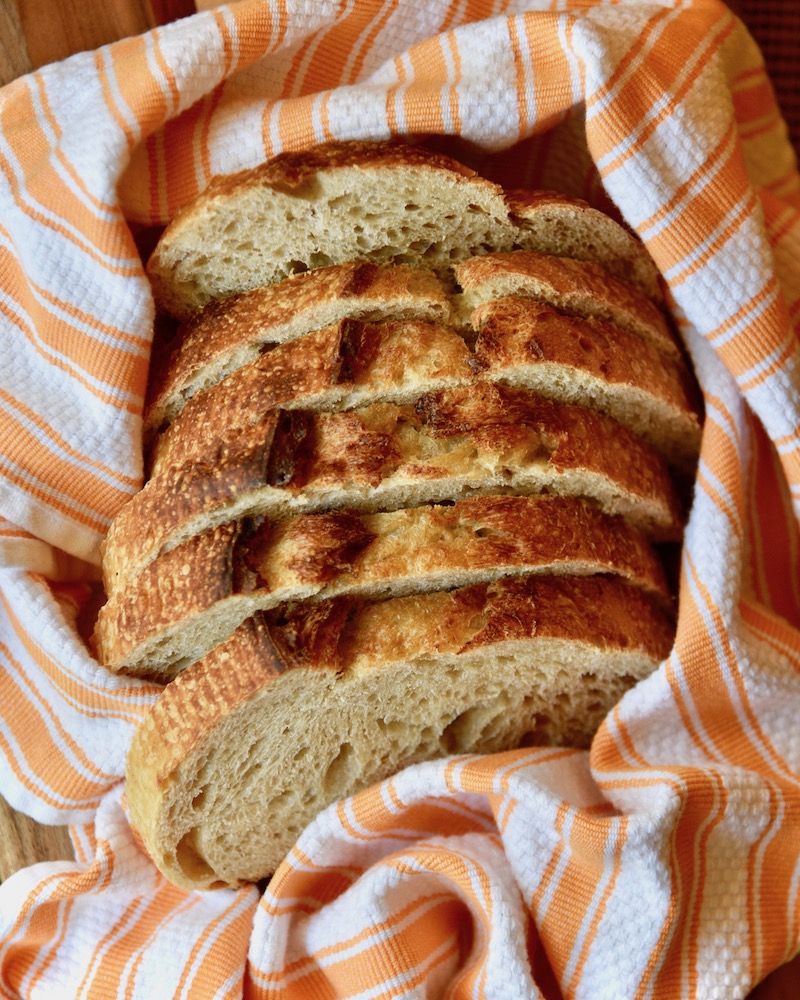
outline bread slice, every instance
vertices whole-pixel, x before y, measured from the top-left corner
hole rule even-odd
[[[219,383],[191,398],[172,424],[154,442],[151,453],[151,475],[205,459],[208,439],[233,434],[259,420],[270,408],[346,409],[378,402],[410,403],[423,392],[466,383],[475,377],[476,363],[471,350],[456,330],[438,323],[415,320],[372,322],[347,319],[277,347],[229,375]]]
[[[660,274],[647,250],[636,235],[581,199],[570,198],[553,191],[507,190],[506,195],[511,219],[520,229],[516,245],[521,249],[530,249],[550,255],[600,263],[610,274],[637,287],[656,303],[663,303]]]
[[[345,409],[378,402],[409,403],[423,393],[484,378],[532,390],[544,396],[601,410],[644,438],[676,466],[688,472],[696,461],[701,433],[700,398],[684,362],[663,355],[645,340],[602,321],[567,317],[532,299],[510,297],[489,302],[473,311],[473,321],[481,328],[473,352],[454,328],[418,321],[369,323],[349,319],[274,348],[189,400],[174,422],[155,440],[151,455],[151,475],[206,459],[207,440],[228,436],[257,421],[270,407],[290,408]]]
[[[270,411],[259,421],[223,443],[210,442],[204,465],[175,469],[149,481],[122,509],[111,526],[103,546],[104,581],[108,595],[162,552],[219,523],[257,514],[279,517],[289,513],[347,507],[378,511],[461,498],[477,493],[532,493],[544,491],[591,498],[605,513],[621,515],[653,539],[678,540],[684,518],[664,460],[640,439],[603,414],[484,382],[421,396],[414,407],[381,404],[342,413],[316,413],[302,410]]]
[[[511,249],[514,235],[502,189],[456,161],[402,142],[330,142],[306,151],[282,153],[259,167],[214,179],[206,192],[176,215],[154,250],[147,267],[158,308],[182,320],[211,300],[282,280],[297,272],[352,260],[424,263],[433,270],[446,271],[452,259],[482,252],[484,248]]]
[[[662,354],[652,343],[601,319],[565,316],[536,300],[514,296],[489,301],[473,310],[472,321],[480,331],[475,346],[475,358],[489,378],[566,402],[598,409],[641,437],[684,474],[691,472],[697,461],[702,429],[702,398],[687,365],[677,356]]]
[[[283,153],[255,169],[214,179],[206,192],[179,213],[165,231],[147,266],[158,308],[180,319],[186,319],[212,300],[283,280],[295,273],[352,260],[408,262],[428,267],[447,277],[450,263],[472,255],[521,248],[597,262],[634,283],[657,302],[662,301],[658,273],[644,246],[625,228],[585,203],[548,192],[507,192],[449,157],[402,142],[338,141],[320,145],[306,151]]]
[[[348,317],[370,319],[449,321],[453,306],[443,286],[431,272],[407,266],[382,268],[370,263],[348,262],[298,275],[278,284],[212,303],[179,330],[169,361],[152,373],[144,416],[145,437],[149,439],[163,425],[172,422],[190,397],[256,358],[266,345],[288,342]]]
[[[681,352],[663,314],[646,296],[633,286],[612,276],[598,265],[583,261],[554,257],[528,250],[521,250],[510,253],[499,253],[473,257],[454,266],[455,275],[463,290],[460,308],[469,316],[475,308],[494,299],[515,295],[535,298],[548,303],[560,311],[578,316],[605,320],[652,343],[661,352],[672,357],[681,357]]]
[[[456,753],[495,752],[525,743],[586,745],[600,721],[627,688],[653,671],[670,651],[674,625],[660,602],[615,577],[529,577],[374,603],[338,597],[272,623],[250,618],[229,640],[168,685],[134,735],[127,761],[127,801],[132,822],[154,863],[175,884],[196,890],[260,880],[273,872],[306,824],[325,806],[417,762]]]
[[[373,514],[343,511],[299,516],[275,524],[265,520],[256,529],[238,522],[222,525],[191,539],[155,560],[123,588],[117,589],[99,613],[94,637],[99,660],[112,670],[166,681],[219,644],[247,617],[288,602],[329,597],[345,593],[373,599],[458,587],[512,575],[539,573],[620,575],[670,604],[670,594],[661,564],[645,537],[618,518],[608,517],[578,499],[543,495],[535,497],[494,496],[464,500],[451,505],[421,507]]]

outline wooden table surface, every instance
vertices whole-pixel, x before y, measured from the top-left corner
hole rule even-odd
[[[209,0],[175,0],[0,0],[0,85],[49,62],[135,34],[193,13],[197,9],[214,4]],[[743,19],[764,51],[796,150],[800,147],[800,64],[800,59],[787,58],[786,52],[800,56],[800,0],[775,0],[765,5],[764,0],[729,0],[729,4]],[[35,861],[72,859],[73,854],[66,827],[44,827],[14,810],[0,797],[0,880]],[[750,995],[749,1000],[789,1000],[800,995],[800,957],[772,973]]]

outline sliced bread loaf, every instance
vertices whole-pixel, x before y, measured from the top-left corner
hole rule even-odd
[[[169,360],[151,376],[144,416],[145,437],[149,439],[162,425],[172,422],[190,397],[256,358],[266,345],[287,342],[346,318],[449,321],[453,307],[444,287],[431,272],[407,266],[380,268],[370,263],[350,262],[323,268],[210,305],[180,329]]]
[[[131,818],[149,854],[172,882],[187,888],[204,889],[258,880],[272,873],[305,825],[325,806],[415,762],[457,753],[490,752],[526,743],[586,744],[603,716],[631,684],[650,673],[669,651],[674,625],[659,601],[616,578],[530,577],[372,603],[342,597],[283,616],[272,624],[251,618],[227,641],[170,683],[134,735],[127,762],[127,799]]]
[[[291,512],[353,507],[365,510],[390,509],[465,497],[475,493],[531,493],[545,491],[592,498],[605,513],[621,515],[653,539],[674,540],[680,537],[683,515],[665,462],[646,443],[605,415],[486,382],[425,395],[413,407],[382,404],[340,413],[318,413],[302,410],[272,411],[228,441],[209,442],[206,463],[171,470],[151,480],[126,505],[113,522],[103,546],[104,581],[108,595],[159,554],[218,524],[257,513],[277,518]]]
[[[248,616],[287,603],[348,593],[373,599],[463,586],[507,576],[538,573],[619,575],[670,604],[669,592],[661,563],[644,537],[619,519],[604,515],[579,499],[543,495],[534,497],[494,496],[464,500],[451,505],[422,507],[371,514],[342,511],[301,516],[252,526],[234,521],[194,537],[155,560],[112,595],[99,614],[94,638],[100,660],[114,670],[166,681],[220,643]]]
[[[144,421],[153,477],[115,519],[103,548],[103,569],[108,598],[94,633],[99,656],[112,669],[169,682],[137,731],[128,758],[126,792],[133,824],[162,873],[189,889],[239,884],[268,876],[318,809],[414,762],[451,753],[496,751],[525,743],[587,744],[602,717],[632,683],[652,672],[669,652],[674,632],[673,599],[651,541],[679,540],[684,517],[667,466],[690,469],[699,445],[700,405],[680,349],[661,310],[661,281],[645,249],[627,230],[584,204],[552,194],[504,191],[453,160],[400,143],[335,143],[277,157],[261,168],[218,180],[167,228],[148,266],[158,306],[183,321],[166,366],[154,372]]]
[[[700,401],[686,365],[678,358],[667,357],[642,338],[605,322],[565,316],[532,299],[514,296],[488,302],[474,311],[472,319],[481,330],[472,350],[454,328],[418,321],[370,323],[348,319],[272,349],[191,398],[172,424],[154,442],[151,455],[151,475],[207,458],[207,441],[213,437],[227,437],[258,420],[270,408],[348,409],[376,402],[408,403],[426,392],[485,379],[499,381],[555,399],[601,410],[641,436],[678,467],[691,470],[700,445]]]

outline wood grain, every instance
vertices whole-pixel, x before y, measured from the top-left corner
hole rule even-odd
[[[0,86],[18,76],[48,63],[66,58],[76,52],[94,49],[111,42],[143,32],[196,12],[194,0],[0,0]]]
[[[65,860],[73,860],[74,854],[67,827],[63,826],[44,826],[12,809],[4,799],[0,798],[0,881],[4,880],[19,869],[40,861]]]
[[[0,86],[31,70],[32,66],[16,3],[12,0],[0,0]]]

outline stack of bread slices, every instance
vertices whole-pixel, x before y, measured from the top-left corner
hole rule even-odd
[[[539,743],[585,744],[622,692],[655,669],[671,649],[675,602],[657,544],[680,542],[684,513],[679,484],[690,480],[702,428],[697,390],[662,308],[658,275],[645,250],[625,228],[583,203],[549,194],[504,190],[447,157],[400,143],[340,142],[277,157],[260,168],[218,180],[168,226],[148,265],[158,307],[182,322],[167,361],[153,371],[144,425],[150,478],[112,524],[102,553],[107,599],[94,630],[97,655],[110,669],[165,682],[163,693],[136,733],[128,758],[127,799],[133,824],[158,867],[176,884],[202,889],[263,879],[273,871],[304,825],[324,806],[416,761]]]

